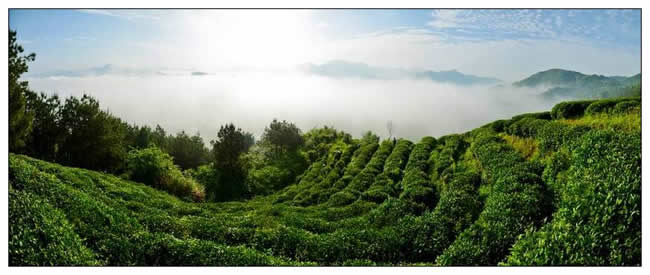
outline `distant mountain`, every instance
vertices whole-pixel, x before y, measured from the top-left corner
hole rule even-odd
[[[629,77],[619,76],[588,75],[578,72],[559,69],[553,69],[545,71],[538,72],[523,80],[513,83],[513,86],[520,87],[546,87],[549,89],[541,95],[547,98],[599,98],[623,96],[636,96],[640,95],[640,74]]]
[[[416,78],[426,78],[436,82],[445,82],[464,85],[485,84],[494,84],[502,82],[501,80],[495,78],[487,77],[481,77],[472,75],[464,74],[455,70],[451,70],[449,71],[431,71],[417,72],[414,74]]]
[[[338,60],[334,60],[320,65],[309,63],[303,65],[299,68],[308,73],[327,77],[338,78],[353,78],[376,79],[390,79],[407,78],[426,79],[435,82],[462,85],[496,84],[503,82],[496,78],[476,76],[462,73],[456,70],[442,71],[432,71],[430,70],[418,71],[372,66],[364,63],[360,63]]]

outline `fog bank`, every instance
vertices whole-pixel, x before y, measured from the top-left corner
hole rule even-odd
[[[554,103],[545,101],[535,96],[539,91],[527,89],[516,89],[506,86],[497,88],[488,86],[460,86],[436,83],[427,80],[407,79],[388,80],[351,78],[336,79],[296,72],[250,73],[173,76],[122,76],[110,75],[79,77],[52,77],[27,79],[34,92],[56,93],[63,97],[87,93],[98,99],[102,107],[130,123],[154,126],[158,123],[169,132],[174,133],[181,130],[193,134],[198,131],[207,142],[215,138],[219,126],[231,122],[258,137],[273,118],[293,122],[304,131],[317,127],[328,125],[347,132],[357,137],[366,130],[370,130],[383,137],[387,137],[386,122],[393,121],[394,135],[416,141],[425,136],[437,137],[452,133],[461,133],[498,119],[505,119],[520,113],[550,110]]]

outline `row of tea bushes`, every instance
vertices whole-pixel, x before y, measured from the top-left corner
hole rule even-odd
[[[512,252],[506,263],[513,265],[639,265],[641,261],[641,145],[640,133],[618,133],[611,131],[592,131],[581,138],[581,143],[572,151],[571,165],[566,175],[566,184],[559,189],[559,205],[550,222],[537,231],[530,231],[514,245]]]
[[[428,160],[433,149],[436,144],[436,139],[432,137],[424,137],[421,141],[414,146],[404,171],[404,176],[400,184],[402,191],[399,197],[401,199],[409,201],[417,204],[421,210],[433,207],[437,201],[436,193],[433,187],[430,183],[428,174],[429,168]]]
[[[487,198],[483,209],[475,223],[461,233],[459,237],[436,259],[438,265],[494,265],[500,262],[508,255],[509,249],[515,241],[518,235],[522,233],[527,229],[537,225],[547,216],[547,212],[550,207],[545,201],[545,187],[539,176],[535,174],[536,168],[525,161],[521,155],[490,131],[483,131],[476,135],[471,150],[480,163],[486,178],[491,186],[491,190]]]
[[[383,172],[376,177],[373,184],[362,194],[362,199],[375,202],[380,203],[387,199],[391,196],[395,196],[397,193],[397,184],[401,180],[404,169],[408,161],[409,156],[413,147],[413,142],[403,139],[401,139],[396,141],[395,147],[390,155],[386,160],[383,170]]]
[[[382,172],[386,160],[392,151],[394,145],[392,141],[386,140],[381,143],[381,144],[371,159],[362,171],[341,191],[335,194],[330,198],[329,205],[334,206],[340,206],[348,204],[358,199],[362,192],[366,191],[373,183],[377,175]]]

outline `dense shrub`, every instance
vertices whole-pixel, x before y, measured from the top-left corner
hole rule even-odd
[[[159,189],[167,191],[177,196],[190,198],[196,201],[202,201],[205,196],[203,187],[190,178],[185,177],[174,164],[171,156],[163,152],[158,147],[150,147],[143,149],[134,149],[129,152],[126,162],[127,170],[132,180],[144,183]]]
[[[581,101],[575,101],[563,102],[558,104],[553,107],[551,111],[551,115],[553,119],[568,119],[580,117],[584,115],[585,109],[592,103],[596,101],[592,100],[583,100]]]
[[[620,101],[611,99],[606,99],[608,100],[601,100],[594,102],[588,106],[585,110],[585,115],[593,115],[603,113],[612,113],[614,106]]]
[[[447,177],[456,170],[457,166],[456,164],[460,161],[463,154],[469,145],[469,143],[465,141],[461,135],[449,135],[440,138],[438,141],[439,146],[438,150],[432,151],[428,161],[429,162],[431,178],[434,180],[438,180],[445,181]]]
[[[511,120],[496,120],[496,121],[489,123],[478,128],[476,129],[484,129],[486,128],[498,133],[503,132],[504,132],[507,127],[514,121]]]
[[[514,122],[518,121],[521,119],[526,118],[537,119],[546,120],[550,120],[552,119],[551,114],[551,112],[538,112],[536,113],[527,113],[515,116],[513,116],[511,120]]]
[[[382,172],[376,177],[371,185],[362,195],[363,199],[380,203],[392,195],[395,195],[395,189],[402,176],[404,168],[408,161],[408,158],[413,146],[413,143],[407,140],[401,139],[396,142],[393,150],[386,160]]]
[[[616,104],[614,107],[612,112],[615,114],[623,114],[628,112],[636,108],[640,108],[642,102],[633,100],[628,100],[626,101],[622,101]]]
[[[393,142],[387,140],[382,142],[378,149],[377,149],[368,163],[361,172],[355,176],[353,180],[341,191],[331,196],[330,205],[337,206],[350,203],[355,200],[365,191],[372,185],[377,175],[382,172],[386,160],[390,154],[393,148]],[[340,193],[346,193],[342,197],[336,196]],[[336,199],[336,202],[331,200]]]
[[[572,154],[572,165],[568,171],[566,186],[561,189],[559,207],[552,220],[538,231],[529,232],[520,240],[515,245],[507,263],[515,265],[639,265],[641,261],[641,144],[640,133],[628,134],[609,131],[593,131],[584,136],[581,143]]]
[[[406,245],[409,249],[408,260],[417,262],[422,261],[434,261],[437,256],[454,241],[457,235],[473,223],[481,208],[481,202],[478,196],[478,187],[480,183],[480,175],[472,173],[463,173],[455,175],[449,184],[445,187],[440,196],[440,200],[435,209],[425,213],[414,221],[415,227],[415,233],[410,236],[403,236],[410,241]]]
[[[539,131],[542,127],[548,123],[548,121],[544,120],[526,117],[519,120],[513,123],[506,129],[506,133],[522,137],[536,137]]]
[[[66,219],[65,214],[37,196],[29,193],[10,189],[9,194],[9,266],[57,265],[61,266],[80,265],[84,266],[91,265],[97,265],[101,262],[96,260],[93,252],[84,245],[81,238],[75,233],[74,228]]]
[[[376,143],[366,143],[361,145],[359,149],[355,151],[350,161],[346,167],[344,172],[341,178],[336,181],[330,189],[334,193],[344,189],[363,169],[367,164],[376,150],[378,149],[379,145]]]
[[[540,223],[550,207],[550,202],[546,202],[544,185],[539,176],[533,173],[535,169],[529,164],[513,149],[489,131],[485,131],[478,136],[471,149],[473,153],[479,161],[486,177],[492,186],[483,210],[474,224],[462,232],[458,238],[437,258],[436,262],[441,265],[495,265],[506,257],[509,249],[519,235],[527,229]]]
[[[537,137],[539,140],[539,148],[542,153],[548,153],[556,151],[563,145],[568,146],[573,146],[583,134],[590,130],[590,128],[586,126],[573,126],[557,122],[548,122],[539,129],[537,133]]]
[[[400,195],[400,199],[404,199],[421,204],[422,209],[433,206],[437,199],[434,190],[429,182],[429,178],[427,174],[428,170],[428,160],[431,152],[436,143],[435,137],[424,137],[420,142],[415,145],[409,157],[409,159],[404,171],[404,177],[400,184],[402,191]]]

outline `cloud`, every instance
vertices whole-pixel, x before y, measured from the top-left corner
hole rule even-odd
[[[624,44],[630,46],[638,47],[640,42],[640,11],[631,9],[601,10],[572,10],[568,9],[546,10],[518,9],[516,10],[437,10],[432,12],[430,21],[426,24],[433,29],[446,32],[448,36],[458,39],[465,37],[481,38],[485,40],[530,39],[560,39],[567,40],[576,38],[601,44],[608,43],[608,46]],[[607,40],[598,39],[594,33],[606,34]]]
[[[457,27],[463,23],[468,21],[463,18],[459,18],[459,14],[463,11],[459,10],[439,10],[432,12],[433,20],[426,24],[430,26],[436,28],[448,28]]]
[[[100,15],[114,17],[131,21],[138,20],[153,20],[158,21],[162,18],[160,16],[152,15],[150,11],[146,11],[142,12],[138,10],[130,10],[96,9],[85,9],[83,10],[77,10],[80,12],[96,15]]]
[[[394,121],[396,137],[405,137],[415,141],[426,135],[437,136],[466,131],[497,119],[504,119],[520,113],[547,110],[554,104],[533,96],[534,89],[521,89],[513,90],[507,87],[488,89],[484,86],[462,86],[409,78],[389,80],[352,78],[308,77],[298,73],[256,73],[246,72],[235,76],[220,74],[195,77],[188,74],[176,77],[128,77],[116,75],[64,78],[56,80],[49,78],[30,79],[30,85],[34,90],[49,93],[56,92],[62,97],[87,93],[97,98],[103,108],[131,123],[154,126],[159,124],[172,133],[182,130],[192,132],[199,131],[206,140],[214,139],[220,125],[231,122],[259,137],[273,118],[284,119],[293,122],[304,131],[317,127],[329,125],[358,137],[364,130],[371,130],[383,136],[387,135],[385,126],[387,121]]]
[[[515,38],[492,40],[472,39],[455,39],[447,34],[436,32],[428,32],[402,29],[394,31],[362,36],[351,39],[332,41],[321,46],[317,52],[324,58],[317,61],[322,63],[332,60],[345,60],[349,62],[371,64],[378,67],[399,68],[420,71],[444,71],[457,70],[467,74],[493,77],[508,81],[517,81],[534,73],[552,68],[561,68],[590,74],[619,75],[632,75],[640,72],[640,50],[596,46],[591,42],[576,38],[570,39],[549,39]]]
[[[35,78],[48,78],[52,79],[73,78],[82,78],[102,76],[137,76],[139,77],[161,75],[162,76],[176,76],[192,74],[192,75],[207,74],[207,73],[193,71],[188,69],[178,69],[156,68],[135,67],[121,66],[110,64],[105,64],[98,66],[75,69],[63,69],[48,71],[37,73],[26,73],[26,77]]]

